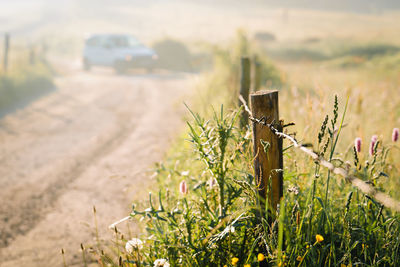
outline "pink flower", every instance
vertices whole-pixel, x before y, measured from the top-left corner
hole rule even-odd
[[[378,139],[377,135],[373,135],[371,139],[371,141],[369,149],[369,153],[372,157],[375,153],[375,146]]]
[[[184,195],[187,194],[188,190],[187,185],[185,181],[186,180],[184,180],[180,183],[179,188],[180,193]]]
[[[357,137],[355,140],[355,146],[357,153],[360,153],[361,151],[361,143],[362,141],[360,137]]]
[[[393,142],[397,142],[399,138],[399,128],[394,128],[393,131],[392,136],[392,140]]]

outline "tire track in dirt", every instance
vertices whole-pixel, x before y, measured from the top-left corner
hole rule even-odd
[[[116,76],[107,74],[102,78],[88,74],[76,74],[78,78],[70,77],[65,79],[78,81],[60,83],[60,88],[47,100],[39,100],[23,110],[0,121],[0,197],[2,201],[0,208],[0,266],[63,266],[59,252],[62,246],[68,252],[66,256],[69,265],[80,266],[79,243],[91,244],[92,232],[88,227],[92,222],[91,205],[98,207],[100,231],[108,235],[107,225],[129,212],[129,201],[143,197],[143,189],[150,184],[144,173],[154,161],[158,161],[168,145],[168,141],[176,131],[176,127],[183,124],[181,120],[182,108],[177,114],[176,103],[181,102],[190,78],[186,75],[166,74],[143,76]],[[80,75],[85,81],[84,85],[79,79]],[[86,85],[88,77],[91,81]]]
[[[53,166],[53,169],[41,176],[43,177],[50,176],[58,178],[46,187],[42,192],[29,196],[18,196],[20,203],[19,207],[12,201],[22,188],[11,189],[3,197],[3,202],[0,208],[0,214],[4,223],[9,225],[9,229],[2,229],[0,236],[1,241],[0,247],[5,247],[18,235],[23,235],[36,226],[37,223],[46,215],[47,211],[53,207],[52,203],[54,203],[58,197],[67,187],[73,181],[89,166],[96,163],[97,161],[117,147],[131,134],[135,127],[134,125],[126,125],[121,124],[111,132],[95,141],[98,145],[88,145],[84,154],[69,159],[64,161],[58,166]],[[34,191],[36,186],[34,183],[28,186]],[[7,199],[11,199],[11,203],[7,203]]]
[[[173,101],[177,101],[183,91],[181,87],[188,80],[183,76],[155,75],[155,77],[107,77],[92,83],[89,87],[88,95],[83,98],[79,96],[68,98],[82,89],[63,88],[77,86],[80,82],[60,85],[59,91],[54,92],[47,102],[40,100],[29,107],[1,121],[0,136],[0,173],[0,196],[2,203],[0,210],[0,257],[14,267],[20,256],[28,260],[27,251],[35,250],[35,241],[30,239],[29,233],[43,223],[48,214],[63,208],[56,205],[61,196],[70,194],[72,184],[90,169],[116,150],[129,138],[147,138],[146,144],[156,143],[153,136],[164,132],[149,131],[149,127],[154,127],[148,121],[155,123],[162,121],[165,128],[170,120],[177,121],[178,115],[171,113]],[[97,130],[83,135],[84,142],[68,137],[76,131],[93,129]],[[47,136],[53,144],[58,145],[66,139],[66,144],[61,144],[60,151],[45,147]],[[93,92],[95,85],[101,87],[111,85],[115,88],[101,90]],[[53,266],[38,259],[37,265],[33,264],[29,266]],[[16,240],[27,245],[16,250],[14,244]],[[138,160],[149,163],[154,156],[150,154],[141,155],[143,157],[150,156],[148,160]],[[133,139],[133,146],[140,150],[142,146]],[[114,195],[120,188],[106,188],[113,191]],[[112,79],[105,86],[103,82],[108,79]],[[168,109],[169,115],[162,119]],[[46,122],[38,125],[40,119]],[[92,127],[92,120],[97,120]],[[65,243],[72,243],[66,239]],[[69,145],[77,148],[68,148]],[[84,114],[85,110],[90,115]],[[62,134],[61,138],[55,137]]]

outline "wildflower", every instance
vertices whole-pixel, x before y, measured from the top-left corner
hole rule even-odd
[[[357,153],[360,153],[361,151],[361,140],[362,142],[361,138],[357,137],[355,140],[355,146]]]
[[[392,136],[392,140],[393,142],[397,142],[399,138],[399,128],[394,128],[393,131]]]
[[[259,253],[257,257],[257,259],[260,263],[261,262],[265,260],[265,256],[261,253]]]
[[[229,226],[226,227],[228,228],[224,229],[229,232],[234,233],[235,231],[235,227],[231,225]]]
[[[244,267],[251,267],[251,265],[249,264],[245,264]]]
[[[126,251],[130,254],[135,250],[137,250],[142,249],[143,245],[143,243],[140,239],[136,238],[134,238],[128,241],[127,242],[125,246]]]
[[[217,182],[215,178],[213,178],[213,177],[209,179],[207,183],[210,189],[212,189],[216,186]]]
[[[239,261],[240,260],[236,257],[233,257],[231,261],[232,263],[232,265],[236,265]]]
[[[278,262],[277,266],[280,267],[282,266],[282,262]]]
[[[308,248],[310,247],[307,243],[306,248],[306,249],[310,249]]]
[[[295,186],[289,186],[287,190],[287,192],[291,193],[291,192],[295,194],[296,195],[300,194],[299,193],[299,188]]]
[[[301,259],[303,258],[299,255],[300,256],[297,256],[296,260],[299,261],[303,260]]]
[[[180,193],[184,195],[186,195],[188,191],[187,185],[184,179],[180,184],[179,187]]]
[[[156,259],[154,262],[154,267],[170,267],[170,265],[166,259]]]
[[[317,234],[316,237],[316,242],[321,243],[323,240],[324,242],[324,239],[322,235]]]
[[[374,155],[375,151],[375,146],[378,139],[377,135],[373,135],[371,139],[371,141],[369,149],[369,153],[372,157]]]

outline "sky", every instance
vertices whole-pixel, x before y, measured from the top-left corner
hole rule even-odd
[[[311,8],[325,12],[337,11],[355,14],[375,14],[379,15],[400,8],[400,0],[298,0],[191,0],[12,0],[0,0],[0,33],[10,32],[13,37],[28,42],[34,42],[38,39],[58,37],[62,39],[73,38],[81,39],[91,33],[106,32],[127,32],[132,33],[145,42],[149,42],[165,37],[171,37],[181,39],[194,39],[209,38],[205,41],[218,42],[220,38],[226,38],[234,34],[234,30],[238,28],[273,29],[285,13],[294,14],[291,10]],[[324,23],[322,15],[320,23]],[[298,18],[293,15],[293,19]]]

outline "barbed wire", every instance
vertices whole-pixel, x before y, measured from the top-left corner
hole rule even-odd
[[[239,98],[243,105],[244,109],[248,114],[250,121],[261,124],[269,128],[276,136],[289,140],[293,145],[296,148],[308,155],[317,163],[325,167],[333,173],[341,176],[348,182],[349,182],[365,194],[373,198],[384,206],[394,210],[400,213],[400,202],[396,200],[384,193],[377,190],[371,185],[351,174],[345,169],[340,167],[336,167],[330,162],[325,159],[310,149],[309,149],[302,145],[296,140],[291,136],[279,131],[274,127],[274,123],[267,123],[266,118],[262,118],[258,119],[253,117],[252,113],[242,95],[239,95]]]

